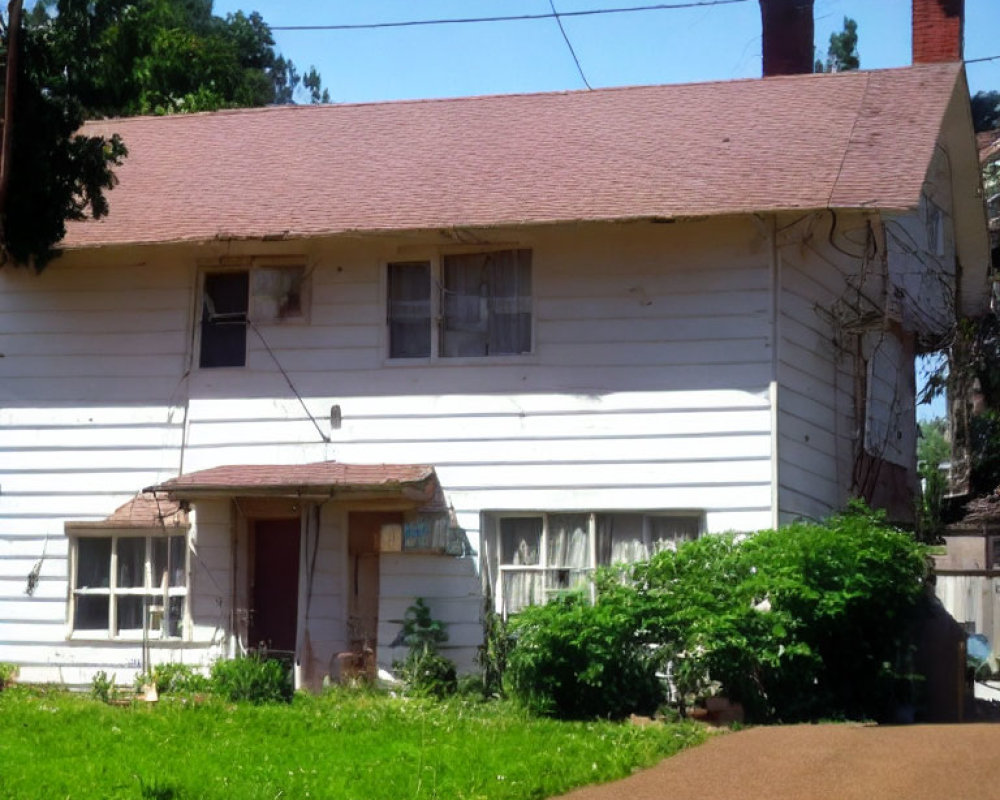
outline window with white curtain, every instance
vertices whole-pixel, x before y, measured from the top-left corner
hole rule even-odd
[[[444,255],[438,260],[398,262],[387,264],[387,314],[389,357],[393,359],[426,358],[484,357],[530,353],[532,348],[532,253],[530,249],[509,249]]]
[[[490,559],[495,575],[494,587],[496,607],[501,614],[515,613],[530,605],[543,603],[559,591],[589,589],[592,570],[598,566],[643,561],[664,550],[675,550],[681,543],[696,539],[702,529],[702,515],[698,513],[656,512],[532,512],[528,513],[487,513],[483,529],[493,540]]]

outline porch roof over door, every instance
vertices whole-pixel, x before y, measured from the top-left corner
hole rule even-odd
[[[444,498],[434,468],[428,465],[398,464],[348,464],[332,461],[305,464],[265,465],[229,465],[188,473],[147,488],[147,492],[164,493],[174,500],[196,499],[200,497],[241,496],[271,496],[280,497],[358,499],[370,497],[394,498],[411,501],[423,509],[430,510],[440,505],[440,511],[445,509]]]

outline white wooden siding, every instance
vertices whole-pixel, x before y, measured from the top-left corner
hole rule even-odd
[[[769,267],[763,237],[749,221],[727,220],[671,225],[599,225],[484,233],[533,250],[534,353],[521,357],[390,361],[386,354],[383,264],[436,254],[438,237],[142,248],[122,253],[66,255],[37,276],[6,269],[0,276],[0,441],[0,617],[14,626],[0,630],[0,658],[33,665],[27,675],[52,676],[58,664],[87,664],[110,672],[123,670],[119,646],[67,642],[64,624],[68,588],[63,525],[67,519],[102,519],[141,488],[176,474],[226,463],[304,462],[332,458],[349,462],[433,463],[476,549],[482,510],[703,510],[708,532],[766,527],[771,516],[770,325]],[[248,367],[209,370],[191,369],[198,266],[243,255],[302,254],[313,281],[309,323],[259,326],[274,358],[254,331],[248,331]],[[232,611],[229,513],[199,506],[192,545],[191,609],[195,641],[170,652],[200,662],[227,650],[221,633]],[[322,544],[308,628],[316,669],[325,669],[342,641],[343,606],[338,521],[324,513]],[[382,584],[388,616],[421,595],[447,605],[468,590],[468,574],[440,582],[436,562],[405,562],[410,572],[387,572]],[[26,571],[40,556],[49,537],[41,581],[33,597],[24,596]],[[471,649],[470,621],[454,611],[455,637]],[[329,442],[324,442],[274,360],[284,369]],[[809,390],[806,364],[802,390],[819,408],[826,396]],[[331,405],[341,406],[343,425],[331,431],[329,417]],[[467,571],[470,563],[452,560],[449,567]],[[830,433],[817,424],[816,441]]]
[[[855,437],[858,431],[854,416],[854,364],[848,340],[840,339],[832,318],[836,304],[849,289],[845,279],[859,269],[859,265],[812,233],[813,227],[791,227],[782,240],[779,252],[778,286],[779,334],[778,367],[778,475],[779,519],[783,523],[801,518],[820,519],[843,507],[851,488]],[[857,236],[865,231],[864,218],[839,219],[836,237]],[[821,231],[830,224],[828,215],[813,225]]]

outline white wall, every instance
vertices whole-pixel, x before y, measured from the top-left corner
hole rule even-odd
[[[453,244],[440,235],[295,243],[231,243],[98,254],[76,253],[52,263],[41,276],[0,270],[0,517],[0,620],[0,659],[22,662],[28,678],[50,679],[69,659],[87,669],[124,669],[119,649],[67,655],[65,521],[101,519],[141,488],[176,474],[226,463],[318,461],[432,463],[476,548],[481,510],[548,510],[679,509],[704,511],[709,532],[767,527],[771,518],[771,416],[768,389],[771,371],[769,252],[757,227],[736,219],[666,225],[641,223],[469,232],[484,241],[533,248],[535,352],[528,356],[409,364],[386,359],[384,262],[421,258]],[[302,254],[313,276],[309,325],[270,325],[261,331],[329,443],[324,442],[263,345],[251,331],[247,368],[202,370],[192,367],[192,336],[198,269],[245,255]],[[219,521],[205,518],[195,541],[204,564],[195,575],[198,638],[212,641],[226,600],[212,600],[211,577],[223,570],[229,533]],[[30,598],[23,593],[26,574],[46,549],[39,590]],[[335,648],[336,614],[315,623],[316,641]],[[336,559],[330,552],[325,591],[336,594]],[[328,414],[335,403],[342,409],[343,426],[331,431]],[[386,602],[403,605],[408,598],[383,584]]]

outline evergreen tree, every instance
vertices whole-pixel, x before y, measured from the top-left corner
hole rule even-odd
[[[856,21],[845,16],[842,31],[831,33],[826,62],[817,59],[814,72],[837,72],[857,70],[860,66],[860,58],[857,48],[858,38]]]

